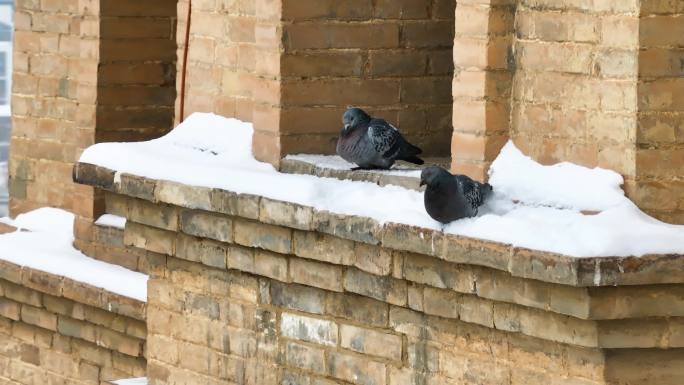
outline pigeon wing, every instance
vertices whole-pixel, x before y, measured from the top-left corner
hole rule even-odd
[[[369,124],[368,133],[369,139],[377,153],[381,154],[383,158],[387,159],[396,157],[400,149],[400,138],[401,136],[395,128],[383,120],[375,119]]]
[[[462,187],[465,198],[468,203],[477,214],[479,206],[482,205],[484,198],[483,194],[481,190],[481,184],[464,175],[456,175],[455,177],[458,179],[459,183]]]

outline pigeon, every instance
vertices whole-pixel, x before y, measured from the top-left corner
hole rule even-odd
[[[443,168],[436,166],[431,166],[424,169],[421,173],[420,186],[427,185],[424,196],[424,203],[427,213],[438,222],[445,224],[459,219],[477,216],[478,208],[485,202],[492,192],[492,186],[487,183],[480,183],[464,175],[453,175]]]
[[[384,120],[373,118],[361,109],[357,108],[351,108],[344,113],[343,118],[344,127],[337,142],[336,151],[343,159],[358,166],[351,170],[366,169],[388,169],[398,160],[402,160],[419,165],[425,162],[416,155],[422,153],[421,149],[407,142],[396,128]]]

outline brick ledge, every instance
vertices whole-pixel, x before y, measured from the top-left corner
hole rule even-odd
[[[127,297],[84,283],[75,280],[6,261],[0,259],[0,279],[43,293],[53,296],[66,298],[75,302],[94,307],[113,313],[142,321],[146,320],[146,303],[132,298]]]
[[[394,174],[390,174],[380,171],[365,171],[363,170],[353,171],[346,169],[335,169],[323,167],[312,163],[301,160],[284,158],[280,163],[280,167],[279,171],[283,173],[310,175],[333,178],[341,180],[361,181],[374,183],[380,186],[394,185],[414,190],[421,191],[425,188],[419,186],[419,178],[404,175]],[[450,159],[446,158],[426,158],[426,165],[424,166],[418,166],[403,162],[401,162],[401,168],[408,170],[419,170],[428,165],[435,164],[449,169]]]
[[[264,197],[147,178],[124,173],[87,163],[76,163],[73,172],[74,182],[153,202],[160,202],[190,208],[216,212],[302,230],[316,231],[359,242],[428,255],[454,263],[483,266],[505,271],[516,277],[579,287],[684,283],[684,255],[665,254],[636,257],[596,257],[578,258],[552,253],[517,247],[507,244],[448,234],[435,230],[394,223],[381,224],[370,218],[335,214],[288,202],[277,201]]]

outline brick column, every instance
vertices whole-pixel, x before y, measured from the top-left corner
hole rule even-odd
[[[275,2],[266,0],[208,1],[193,1],[188,60],[186,75],[185,117],[195,112],[213,112],[225,116],[238,118],[244,121],[252,121],[254,93],[257,89],[254,83],[256,65],[264,58],[257,56],[256,48],[257,30],[257,10],[264,1],[274,3],[273,10],[277,9]],[[180,0],[177,7],[178,23],[176,38],[178,50],[177,55],[179,65],[176,82],[178,93],[176,100],[176,125],[180,120],[179,108],[183,53],[185,46],[186,23],[188,0]]]
[[[638,36],[638,6],[633,2],[604,2],[592,4],[576,4],[572,2],[559,2],[549,5],[535,3],[520,5],[516,13],[515,71],[512,113],[512,137],[523,151],[544,164],[569,161],[590,167],[600,166],[613,169],[628,177],[634,176],[634,146]]]
[[[277,165],[283,152],[281,138],[281,112],[279,107],[281,92],[281,58],[283,49],[282,2],[278,0],[258,0],[256,6],[257,20],[255,26],[255,36],[256,50],[259,60],[255,69],[255,89],[252,120],[254,124],[253,149],[256,158]]]
[[[281,6],[279,1],[269,0],[240,0],[231,2],[193,1],[186,80],[185,117],[195,112],[213,112],[221,115],[255,123],[258,128],[254,138],[256,156],[274,162],[279,159],[278,120],[269,110],[279,102],[279,89],[280,57],[282,29],[280,25]],[[182,0],[178,2],[177,55],[180,64],[184,53],[188,1]],[[180,90],[183,67],[179,64],[177,73],[176,124],[180,123]]]
[[[605,167],[624,175],[626,192],[642,209],[659,218],[676,223],[684,223],[684,185],[681,180],[684,167],[684,137],[681,133],[681,122],[684,112],[684,95],[680,60],[684,46],[683,7],[678,2],[648,1],[639,3],[635,1],[559,2],[522,2],[516,7],[512,65],[514,72],[510,105],[510,136],[523,151],[542,163],[569,161],[590,167]],[[483,135],[460,135],[459,118],[479,110],[462,108],[460,113],[455,111],[454,162],[474,158],[482,164],[496,153],[494,144],[488,147]],[[468,65],[477,68],[477,57],[484,64],[484,43],[462,46],[458,31],[467,27],[459,24],[459,14],[465,20],[475,20],[477,11],[488,6],[467,2],[457,14],[457,39],[455,47],[455,61],[469,59]],[[467,71],[457,72],[454,93],[456,107],[465,98],[489,99],[481,95],[509,88],[505,80],[492,81],[490,88],[479,73],[479,87],[471,92],[465,80],[477,77]],[[479,117],[485,133],[491,120]],[[507,112],[502,110],[493,115],[505,118]],[[489,47],[495,46],[496,40],[489,38]],[[463,166],[455,170],[469,171]]]
[[[651,214],[665,221],[684,224],[684,18],[684,4],[680,2],[666,2],[649,0],[641,2],[641,13],[639,21],[639,43],[640,49],[638,58],[639,76],[637,95],[638,109],[636,135],[636,153],[635,178],[627,183],[627,191],[639,206]]]
[[[73,163],[85,148],[97,142],[144,140],[160,136],[172,128],[175,93],[175,0],[154,0],[142,2],[135,0],[66,0],[37,2],[17,1],[15,39],[14,84],[12,96],[13,124],[10,162],[11,214],[15,215],[42,206],[60,207],[76,213],[75,232],[78,246],[92,241],[91,223],[105,211],[104,195],[89,187],[72,183]]]
[[[88,120],[95,100],[94,92],[97,67],[98,47],[92,35],[97,34],[97,2],[70,0],[57,2],[16,1],[12,106],[12,130],[10,162],[10,210],[13,215],[42,206],[54,206],[71,209],[85,200],[92,202],[92,190],[71,184],[71,165],[82,149],[93,143],[93,128]]]
[[[452,171],[466,174],[478,180],[486,179],[487,171],[492,161],[509,137],[510,117],[510,101],[512,82],[511,59],[511,50],[515,7],[512,1],[466,0],[457,2],[455,18],[455,38],[453,52],[455,71],[453,82],[453,124],[454,130],[451,143]]]

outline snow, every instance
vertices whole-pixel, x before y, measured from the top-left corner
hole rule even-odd
[[[344,170],[349,170],[352,168],[357,166],[346,161],[339,156],[322,155],[312,154],[297,154],[295,155],[289,155],[284,159],[299,161],[311,164],[323,169]],[[421,169],[411,168],[402,168],[395,164],[391,170],[373,170],[373,173],[412,177],[420,178]]]
[[[73,227],[74,215],[64,210],[52,208],[41,208],[28,213],[19,215],[13,220],[6,218],[0,219],[3,222],[28,231],[17,231],[0,235],[0,259],[19,265],[65,277],[101,288],[111,292],[142,301],[146,301],[147,295],[147,275],[129,270],[122,267],[93,259],[83,254],[73,247]]]
[[[280,174],[272,165],[255,160],[251,151],[251,139],[253,131],[251,124],[210,114],[195,113],[164,137],[146,142],[122,143],[101,143],[87,148],[80,158],[80,162],[96,164],[116,171],[192,185],[219,188],[240,193],[257,194],[284,201],[289,201],[322,209],[334,207],[335,211],[342,214],[371,216],[383,222],[410,220],[420,225],[436,227],[436,223],[426,215],[422,206],[422,195],[396,186],[378,187],[375,183],[343,181],[306,175]],[[388,200],[387,196],[396,197],[399,201]],[[397,206],[405,208],[402,212],[395,210]],[[359,206],[358,202],[368,202]]]
[[[44,207],[17,216],[11,223],[14,227],[36,232],[49,232],[56,233],[63,237],[72,237],[74,215],[67,211],[60,209],[48,207]]]
[[[613,171],[599,168],[590,169],[567,162],[560,163],[550,166],[543,166],[525,155],[517,149],[513,143],[509,142],[503,148],[500,154],[492,165],[490,171],[490,182],[497,190],[516,200],[526,202],[534,202],[538,205],[589,211],[603,211],[622,204],[625,200],[624,193],[621,187],[623,180],[622,176]]]
[[[95,222],[95,224],[101,226],[112,227],[124,230],[126,222],[126,218],[120,216],[109,214],[104,214],[98,218]]]
[[[355,182],[304,175],[280,174],[271,165],[255,160],[251,152],[251,139],[253,131],[251,124],[210,114],[195,113],[164,137],[146,142],[96,144],[85,151],[80,160],[121,172],[152,178],[263,196],[274,199],[292,202],[340,214],[367,216],[381,223],[393,222],[443,230],[449,233],[479,238],[578,257],[613,256],[641,256],[647,254],[684,253],[684,227],[662,223],[644,214],[621,192],[621,176],[608,170],[591,169],[567,163],[551,166],[543,166],[526,157],[511,143],[507,144],[491,167],[491,180],[495,193],[478,217],[462,220],[443,226],[431,219],[425,212],[422,193],[395,186],[381,187],[369,182]],[[601,211],[595,215],[586,215],[581,211]],[[294,157],[299,159],[320,160],[314,157]]]
[[[147,385],[148,383],[147,378],[145,377],[139,377],[141,378],[121,379],[123,380],[114,381],[111,383],[118,385]]]

